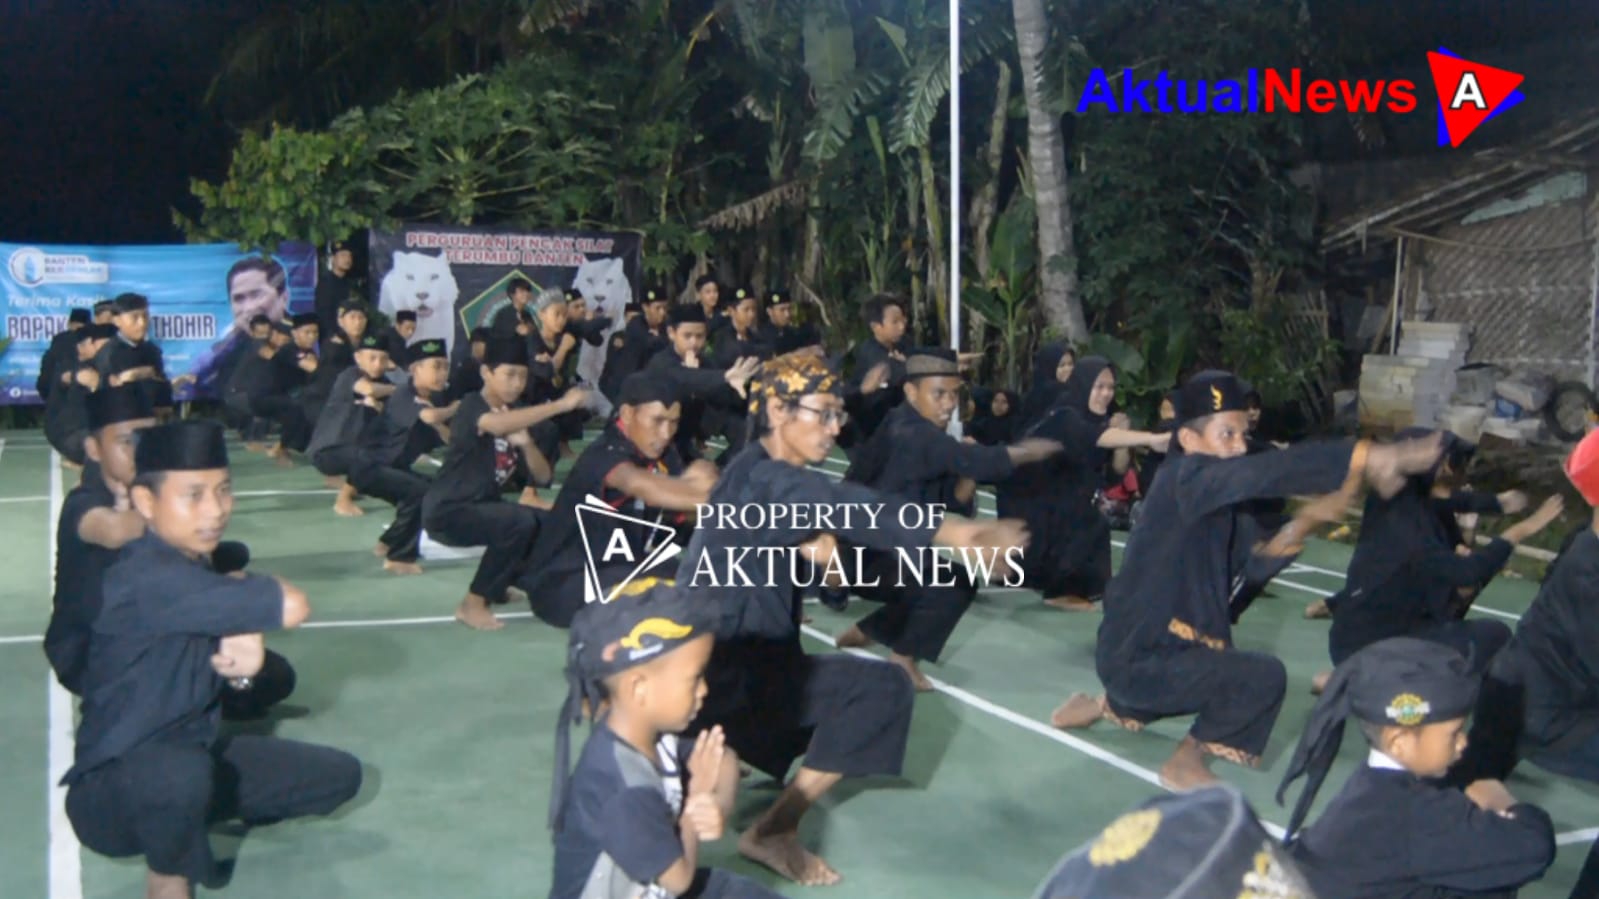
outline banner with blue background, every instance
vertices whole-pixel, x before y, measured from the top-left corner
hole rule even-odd
[[[268,258],[230,244],[140,246],[0,245],[0,319],[10,343],[0,360],[0,404],[40,404],[35,385],[41,359],[55,334],[66,328],[69,310],[87,307],[129,291],[148,297],[150,308],[149,336],[162,350],[169,379],[192,374],[196,382],[175,391],[178,400],[218,396],[222,361],[242,349],[249,320],[260,312],[277,322],[293,311],[312,310],[317,276],[316,249],[307,243],[286,243]]]

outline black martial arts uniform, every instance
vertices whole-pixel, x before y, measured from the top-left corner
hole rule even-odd
[[[709,359],[711,368],[725,370],[732,368],[740,359],[751,357],[764,361],[773,357],[773,347],[762,340],[758,332],[752,330],[740,336],[735,327],[730,326],[720,332]],[[749,431],[747,408],[742,403],[724,402],[709,410],[709,420],[706,424],[712,432],[720,434],[727,442],[727,447],[718,457],[717,461],[720,466],[744,447]]]
[[[857,454],[844,478],[923,506],[940,505],[953,514],[974,515],[973,502],[960,502],[955,495],[957,484],[963,478],[986,484],[1003,479],[1013,471],[1007,446],[989,447],[962,443],[924,417],[908,401],[891,411],[871,440]],[[957,624],[976,595],[977,585],[959,563],[945,580],[954,579],[951,585],[920,584],[902,569],[897,553],[867,549],[863,554],[864,572],[855,582],[878,586],[861,586],[854,593],[885,604],[856,624],[866,636],[896,653],[918,660],[936,661]],[[1006,572],[1002,560],[995,570]]]
[[[683,556],[675,579],[718,605],[717,641],[705,677],[710,690],[688,736],[718,724],[741,759],[779,780],[802,754],[807,768],[849,776],[899,775],[903,761],[915,695],[908,675],[895,665],[845,654],[807,655],[800,642],[801,592],[789,578],[789,560],[777,561],[776,578],[769,582],[764,568],[750,571],[752,586],[728,585],[728,554],[755,547],[795,547],[815,534],[783,525],[755,530],[716,527],[701,520]],[[770,459],[763,445],[753,441],[727,466],[707,502],[771,508],[780,504],[885,504],[873,530],[859,514],[852,526],[831,529],[839,540],[886,551],[902,548],[913,554],[929,545],[936,526],[914,531],[900,526],[897,501],[867,488],[833,480],[818,472]],[[719,587],[694,578],[702,554],[717,573]]]
[[[971,421],[966,424],[966,433],[980,444],[986,446],[1003,446],[1014,442],[1016,435],[1015,425],[1019,418],[1019,399],[1013,391],[1005,390],[995,391],[984,388],[974,388],[972,392],[975,411]],[[1009,410],[1005,416],[995,416],[992,410],[995,399],[1001,395],[1005,396],[1009,404]]]
[[[995,500],[999,517],[1026,520],[1031,537],[1023,559],[1025,586],[1049,598],[1072,596],[1095,601],[1103,595],[1111,576],[1111,526],[1094,502],[1095,493],[1103,486],[1110,453],[1097,443],[1108,426],[1108,415],[1097,415],[1088,408],[1089,395],[1098,376],[1110,366],[1103,359],[1092,357],[1080,360],[1068,382],[1055,395],[1055,404],[1030,423],[1023,436],[1060,441],[1065,451],[1050,458],[1018,468],[1012,476],[999,484]]]
[[[252,357],[241,361],[238,375],[245,380],[243,386],[251,416],[278,421],[281,427],[280,441],[285,450],[304,451],[310,436],[310,426],[303,407],[292,393],[305,383],[306,372],[298,365],[302,352],[292,342],[279,348],[270,359],[262,359],[259,350]]]
[[[143,856],[152,872],[203,881],[215,872],[207,832],[208,823],[237,819],[249,824],[330,812],[357,794],[362,778],[359,760],[341,751],[272,737],[219,735],[221,692],[229,688],[211,667],[222,636],[274,630],[282,626],[282,590],[274,578],[252,575],[242,579],[218,574],[149,534],[126,546],[104,577],[102,610],[93,627],[74,767],[65,775],[67,813],[83,846],[109,857]]]
[[[1096,668],[1106,690],[1109,709],[1124,726],[1138,727],[1161,718],[1198,713],[1190,733],[1205,751],[1244,765],[1256,765],[1268,742],[1286,690],[1286,670],[1276,657],[1233,648],[1228,603],[1233,578],[1231,547],[1236,534],[1236,506],[1253,498],[1337,491],[1354,469],[1353,444],[1316,442],[1265,455],[1230,459],[1182,454],[1169,458],[1145,501],[1145,509],[1130,534],[1121,567],[1107,589],[1096,651]]]
[[[913,351],[904,339],[892,347],[886,346],[869,335],[851,350],[852,372],[849,383],[851,420],[839,437],[839,445],[848,449],[863,445],[886,418],[889,412],[904,400],[903,388],[906,378],[905,360]],[[867,373],[878,364],[888,362],[887,385],[874,392],[866,393],[860,389]]]
[[[1317,822],[1300,834],[1290,850],[1318,896],[1342,899],[1447,899],[1514,895],[1517,888],[1541,876],[1554,857],[1554,835],[1551,820],[1543,810],[1525,803],[1513,807],[1510,819],[1480,808],[1461,792],[1415,776],[1375,753],[1369,762],[1354,773]]]
[[[300,393],[300,400],[307,423],[313,427],[319,424],[322,412],[329,398],[335,394],[335,385],[340,375],[354,366],[354,351],[360,340],[350,341],[341,329],[322,342],[318,356],[318,365],[315,371],[302,378],[304,385]]]
[[[359,436],[372,418],[378,414],[378,402],[354,391],[357,383],[368,380],[360,367],[350,366],[338,375],[306,448],[306,453],[319,473],[329,477],[345,476],[349,473]]]
[[[437,477],[428,488],[423,504],[423,525],[431,537],[444,545],[460,547],[485,546],[484,554],[471,581],[470,592],[491,602],[502,602],[507,588],[516,580],[526,560],[542,517],[539,509],[502,501],[501,492],[517,470],[519,454],[506,438],[479,430],[478,420],[491,410],[480,392],[463,398],[451,424],[451,434],[446,455]]]
[[[681,417],[673,443],[684,462],[701,458],[698,439],[710,436],[709,429],[722,410],[743,405],[743,401],[726,381],[726,371],[709,365],[704,356],[700,357],[700,368],[691,368],[683,364],[682,358],[668,345],[649,360],[647,367],[648,372],[668,379],[675,385],[681,397]]]
[[[330,335],[338,333],[338,323],[339,311],[351,298],[351,280],[348,275],[340,276],[333,274],[331,270],[324,269],[318,271],[314,298],[313,309],[322,334]]]
[[[1349,565],[1345,587],[1327,601],[1334,617],[1329,635],[1329,653],[1335,665],[1365,646],[1388,637],[1411,636],[1445,643],[1473,661],[1476,671],[1483,672],[1510,637],[1509,627],[1492,619],[1462,619],[1466,605],[1458,590],[1479,591],[1506,565],[1514,548],[1500,538],[1463,556],[1457,554],[1454,514],[1468,512],[1497,514],[1502,511],[1495,495],[1463,491],[1442,499],[1431,495],[1432,478],[1412,477],[1404,490],[1387,501],[1373,492],[1365,500],[1360,536]]]
[[[556,338],[556,347],[544,339],[541,331],[536,327],[526,338],[529,373],[523,399],[525,405],[536,405],[557,400],[563,395],[567,382],[554,363],[557,349],[566,332]],[[581,438],[583,425],[589,414],[585,409],[575,409],[538,423],[529,430],[534,444],[552,465],[560,459],[560,441]],[[577,352],[575,345],[564,365],[572,365]]]
[[[614,399],[627,377],[644,369],[647,363],[662,351],[671,348],[665,321],[656,329],[652,330],[642,314],[628,323],[620,334],[624,342],[619,353],[614,345],[608,355],[601,385],[602,390],[609,390],[605,395]]]
[[[54,585],[53,610],[43,643],[45,653],[62,686],[75,695],[81,695],[84,671],[87,665],[91,628],[101,608],[101,578],[116,557],[117,552],[83,540],[77,532],[83,518],[95,508],[114,508],[115,496],[106,485],[98,464],[85,471],[85,479],[65,496],[57,526],[57,554]]]
[[[675,447],[669,445],[660,460],[645,459],[622,432],[619,423],[613,420],[596,440],[586,447],[568,472],[550,513],[546,518],[519,586],[529,597],[533,612],[548,624],[569,628],[573,617],[584,604],[585,559],[592,558],[598,566],[606,556],[615,530],[622,532],[633,558],[600,567],[600,589],[609,589],[628,576],[656,545],[670,538],[646,526],[615,520],[596,519],[588,526],[587,543],[576,512],[588,496],[594,496],[622,514],[679,530],[687,526],[687,514],[657,509],[605,484],[605,479],[620,465],[629,464],[670,477],[679,476],[685,468]]]
[[[110,374],[132,368],[147,367],[154,368],[154,377],[139,381],[150,399],[152,407],[158,410],[173,407],[173,391],[164,366],[164,356],[160,347],[148,339],[135,343],[119,333],[106,343],[94,358],[94,364],[104,383]]]
[[[88,417],[86,400],[91,391],[77,380],[77,372],[83,368],[92,368],[92,364],[78,362],[74,356],[60,360],[55,378],[56,383],[46,403],[43,431],[50,445],[65,458],[80,466],[88,462],[84,442],[88,435]]]
[[[508,302],[496,310],[490,322],[489,327],[494,337],[513,338],[521,336],[517,332],[517,326],[524,324],[532,324],[532,318],[525,308],[519,311],[512,302]]]
[[[420,456],[443,444],[443,439],[435,427],[421,420],[419,413],[430,405],[418,398],[413,383],[407,382],[386,399],[381,413],[370,417],[356,441],[348,474],[348,482],[364,495],[375,497],[395,506],[395,520],[378,540],[388,549],[387,560],[398,562],[414,562],[418,559],[424,500],[432,481],[411,469]]]
[[[1234,544],[1234,576],[1230,607],[1231,620],[1235,623],[1263,592],[1272,579],[1289,567],[1298,556],[1298,552],[1279,556],[1257,551],[1261,545],[1269,541],[1291,518],[1286,514],[1287,500],[1280,496],[1249,501],[1241,506],[1236,520],[1239,528]],[[1246,439],[1247,454],[1252,456],[1274,451],[1278,448],[1268,441],[1251,436]]]
[[[51,392],[59,383],[59,375],[64,363],[77,361],[76,349],[78,342],[78,329],[67,329],[53,335],[47,348],[41,357],[40,368],[36,383],[36,391],[47,404]]]

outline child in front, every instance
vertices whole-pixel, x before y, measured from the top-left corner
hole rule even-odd
[[[777,894],[746,878],[698,866],[699,843],[721,837],[737,783],[737,761],[726,749],[720,727],[703,731],[686,754],[675,735],[694,719],[708,690],[703,674],[713,648],[713,606],[668,582],[645,579],[630,585],[614,600],[586,605],[571,623],[567,673],[570,690],[558,725],[550,823],[555,832],[555,864],[550,899],[607,899],[613,897],[720,899],[766,899]],[[586,716],[597,721],[573,772],[568,777],[569,725]]]
[[[1278,794],[1280,802],[1292,781],[1303,775],[1308,781],[1288,823],[1287,837],[1294,858],[1318,895],[1343,899],[1398,899],[1412,897],[1512,896],[1523,885],[1542,876],[1555,856],[1552,820],[1541,808],[1517,801],[1498,780],[1477,780],[1461,791],[1439,781],[1465,748],[1464,720],[1473,708],[1481,678],[1455,649],[1429,640],[1400,636],[1380,641],[1355,654],[1336,669],[1310,718]],[[1341,745],[1345,719],[1355,717],[1371,748],[1366,763],[1353,774],[1316,824],[1295,837]]]

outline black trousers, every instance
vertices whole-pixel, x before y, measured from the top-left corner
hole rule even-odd
[[[506,590],[521,574],[539,527],[541,511],[530,507],[496,500],[491,502],[441,504],[424,509],[424,526],[432,538],[445,545],[457,547],[485,546],[485,552],[471,581],[470,592],[493,602],[503,601]]]
[[[888,662],[845,654],[807,655],[795,639],[791,641],[735,640],[717,642],[706,675],[709,692],[702,710],[687,732],[688,737],[718,724],[722,726],[728,743],[743,760],[776,779],[784,779],[795,760],[804,755],[806,768],[851,777],[900,774],[916,695],[906,672]]]
[[[215,870],[207,829],[209,824],[237,819],[252,825],[306,816],[328,814],[355,796],[363,782],[361,764],[355,757],[335,749],[271,737],[241,735],[221,738],[213,745],[149,742],[82,776],[68,791],[65,808],[80,842],[93,851],[112,858],[143,856],[150,870],[163,875],[184,875],[192,881],[205,881]]]
[[[1189,734],[1209,752],[1249,766],[1257,764],[1267,745],[1286,693],[1286,669],[1277,657],[1234,649],[1216,650],[1196,645],[1190,648],[1162,649],[1125,660],[1100,654],[1096,663],[1111,711],[1127,724],[1140,725],[1164,718],[1198,714]]]
[[[1271,581],[1285,570],[1298,558],[1298,554],[1279,557],[1269,556],[1251,551],[1243,562],[1242,568],[1233,580],[1233,588],[1229,603],[1229,613],[1232,622],[1236,624],[1243,614],[1264,591]]]
[[[347,445],[334,445],[320,448],[311,458],[312,464],[318,472],[327,477],[347,476],[356,460],[355,447]]]
[[[363,495],[375,497],[395,506],[395,519],[380,537],[380,542],[388,548],[387,560],[399,562],[415,562],[419,557],[419,548],[423,514],[423,502],[431,480],[409,469],[359,463],[348,470],[348,481]]]
[[[251,398],[250,405],[251,413],[255,416],[277,421],[281,428],[280,441],[285,449],[302,453],[309,441],[311,428],[301,405],[292,397],[282,394]]]
[[[951,635],[975,597],[977,590],[964,571],[958,568],[954,572],[955,585],[949,586],[918,586],[908,571],[902,575],[907,585],[899,586],[902,576],[896,554],[873,552],[868,554],[865,572],[858,582],[876,583],[880,586],[857,589],[857,593],[867,599],[882,602],[883,606],[859,621],[857,625],[866,636],[896,653],[915,659],[936,662]]]

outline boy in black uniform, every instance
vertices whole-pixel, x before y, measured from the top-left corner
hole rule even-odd
[[[395,313],[393,322],[383,335],[384,344],[390,360],[398,367],[407,356],[407,348],[417,329],[417,313],[413,310],[400,310]]]
[[[1401,899],[1407,897],[1507,896],[1543,874],[1555,857],[1554,831],[1549,816],[1536,806],[1518,802],[1498,780],[1476,781],[1462,791],[1439,782],[1465,747],[1464,723],[1475,702],[1479,678],[1456,651],[1431,641],[1402,637],[1378,641],[1338,667],[1313,711],[1277,796],[1281,802],[1291,782],[1304,774],[1308,780],[1286,827],[1291,853],[1319,895],[1341,899]],[[1366,764],[1357,770],[1314,825],[1298,832],[1339,749],[1347,717],[1355,717],[1371,748]]]
[[[355,517],[364,514],[355,501],[357,490],[345,480],[353,461],[357,439],[369,420],[381,410],[383,401],[395,391],[395,385],[384,378],[390,366],[388,347],[393,344],[372,334],[362,338],[355,353],[354,364],[338,373],[305,452],[318,471],[333,483],[340,483],[340,491],[334,503],[334,512],[342,516]]]
[[[728,325],[727,310],[722,304],[719,283],[714,276],[706,275],[697,279],[695,283],[696,300],[701,310],[710,335],[715,336],[720,330]]]
[[[567,669],[569,692],[557,726],[556,760],[550,805],[556,857],[549,899],[607,899],[618,896],[699,899],[776,899],[777,894],[743,877],[699,866],[699,844],[722,837],[737,787],[737,770],[719,729],[704,730],[690,748],[675,733],[686,727],[700,707],[707,689],[703,674],[712,650],[714,619],[703,602],[670,584],[648,580],[632,586],[647,588],[585,607],[573,623]],[[568,775],[569,725],[590,716],[597,721],[574,770]]]
[[[758,328],[760,298],[754,291],[739,287],[735,292],[727,312],[728,326],[716,335],[710,358],[710,366],[719,369],[731,369],[747,358],[764,361],[773,356],[773,346],[767,343]],[[747,413],[742,404],[730,404],[724,407],[714,407],[707,425],[711,432],[720,434],[727,441],[727,447],[718,458],[718,464],[724,464],[744,446],[748,430]]]
[[[73,332],[74,344],[71,349],[73,355],[57,359],[52,379],[56,383],[45,405],[44,431],[48,441],[70,464],[81,467],[86,461],[84,441],[89,429],[85,400],[104,380],[95,365],[96,358],[115,336],[115,327],[109,324],[91,324]]]
[[[532,284],[521,277],[511,281],[507,287],[507,295],[510,302],[496,310],[489,327],[493,335],[500,338],[525,337],[532,333],[533,327],[527,307],[533,297]]]
[[[216,871],[207,835],[207,823],[237,819],[249,824],[331,812],[355,795],[361,783],[360,761],[340,751],[271,737],[218,735],[221,691],[249,689],[264,660],[263,631],[300,626],[310,611],[303,591],[269,575],[218,574],[206,563],[219,544],[231,512],[232,499],[224,432],[215,421],[186,421],[144,430],[135,451],[136,477],[129,498],[146,524],[146,534],[127,545],[104,577],[102,609],[94,624],[73,768],[66,774],[66,811],[81,842],[91,850],[113,857],[143,856],[148,869],[147,897],[190,897],[190,882],[208,880]]]
[[[36,382],[36,391],[42,400],[48,401],[50,391],[55,386],[58,368],[62,360],[71,358],[77,344],[76,331],[92,323],[90,309],[76,308],[69,311],[65,329],[53,335],[47,349],[41,356],[39,373]]]
[[[554,288],[546,288],[537,294],[527,308],[532,315],[530,332],[527,336],[528,377],[522,402],[536,405],[557,400],[568,382],[565,373],[569,360],[575,356],[576,339],[568,330],[568,308],[565,291]],[[531,434],[535,446],[552,464],[561,457],[564,442],[580,436],[586,411],[575,408],[534,429]],[[536,499],[536,489],[527,494],[530,500]],[[548,508],[547,501],[538,500],[542,507]]]
[[[1231,546],[1237,505],[1253,498],[1300,494],[1328,494],[1315,508],[1338,506],[1363,478],[1391,495],[1403,485],[1403,475],[1427,469],[1439,453],[1437,440],[1377,446],[1347,441],[1306,443],[1278,452],[1245,458],[1246,417],[1243,390],[1234,376],[1217,373],[1193,377],[1181,389],[1173,456],[1154,483],[1126,546],[1122,566],[1106,590],[1095,664],[1107,694],[1097,697],[1077,693],[1053,713],[1052,723],[1061,728],[1085,727],[1104,717],[1134,731],[1157,719],[1198,713],[1197,721],[1159,772],[1169,788],[1186,789],[1216,781],[1205,763],[1211,754],[1248,767],[1258,767],[1286,692],[1286,670],[1278,658],[1233,647],[1228,602],[1233,578]],[[1276,537],[1280,544],[1299,543],[1301,531]],[[1284,530],[1309,529],[1309,514]]]
[[[768,293],[765,299],[765,323],[759,327],[763,341],[775,348],[795,329],[793,312],[794,308],[790,297],[786,291],[774,290]]]
[[[487,348],[483,366],[484,390],[462,398],[451,423],[449,446],[442,467],[427,492],[423,507],[423,525],[431,537],[446,546],[486,546],[468,591],[456,610],[456,618],[476,630],[494,630],[504,626],[490,611],[489,604],[503,602],[507,590],[521,572],[538,526],[541,510],[501,501],[500,494],[517,469],[519,453],[536,483],[549,483],[552,473],[550,461],[534,446],[528,430],[534,425],[583,405],[588,391],[576,387],[554,402],[518,408],[529,375],[525,340],[495,338]]]
[[[810,467],[826,458],[845,420],[838,376],[815,356],[795,354],[770,360],[751,386],[751,412],[760,433],[724,470],[707,504],[762,515],[762,528],[701,519],[679,566],[676,581],[714,604],[719,620],[716,645],[707,675],[711,695],[690,731],[696,733],[720,724],[741,760],[780,780],[802,754],[806,759],[779,798],[740,838],[740,853],[803,885],[836,884],[840,875],[799,843],[798,828],[805,812],[844,777],[899,775],[916,693],[902,669],[888,663],[846,654],[808,655],[800,643],[800,591],[789,575],[797,559],[776,560],[774,577],[762,563],[742,578],[728,566],[729,556],[761,557],[761,550],[780,550],[833,568],[837,561],[826,545],[845,541],[889,552],[901,548],[914,555],[928,546],[975,547],[1001,554],[1026,542],[1025,529],[1016,521],[979,522],[952,514],[911,529],[900,521],[901,500],[853,483],[835,481]],[[867,514],[830,516],[826,529],[790,519],[765,518],[767,509],[881,509],[874,523]],[[809,557],[802,546],[820,547]]]
[[[348,476],[350,484],[362,493],[395,505],[395,520],[379,539],[375,552],[385,559],[384,570],[399,574],[417,574],[423,572],[418,562],[424,498],[431,481],[411,468],[419,457],[444,443],[449,436],[449,423],[460,402],[446,402],[447,364],[444,342],[431,339],[411,346],[407,381],[383,402],[383,410],[368,421],[356,444]]]
[[[367,322],[365,307],[360,301],[351,299],[344,302],[337,308],[336,330],[326,334],[319,332],[321,343],[317,356],[317,367],[306,380],[300,399],[308,423],[314,426],[319,420],[327,399],[332,394],[334,380],[354,363],[354,352],[366,334]]]
[[[92,625],[101,607],[101,578],[121,547],[144,534],[144,522],[128,501],[128,491],[134,477],[133,451],[138,431],[157,424],[146,393],[136,385],[100,389],[88,395],[86,451],[94,463],[81,484],[66,494],[57,526],[57,555],[53,609],[43,648],[62,686],[75,695],[81,695]]]
[[[595,518],[587,531],[579,525],[578,511],[591,496],[630,518],[650,521],[676,531],[686,531],[697,504],[705,502],[716,479],[715,467],[701,460],[686,468],[672,442],[682,413],[676,390],[670,381],[640,374],[627,378],[618,397],[618,415],[575,461],[537,538],[526,572],[519,584],[539,618],[557,627],[570,627],[573,615],[594,595],[602,595],[633,572],[669,534],[616,519]],[[585,585],[585,558],[614,561],[598,572],[600,583]],[[624,533],[625,549],[612,545],[617,529]]]
[[[946,430],[960,398],[962,380],[954,350],[926,349],[910,356],[906,363],[905,403],[893,410],[870,442],[857,453],[844,479],[929,507],[938,506],[974,518],[977,483],[992,483],[1007,477],[1016,465],[1039,461],[1061,451],[1061,443],[1034,438],[1010,447],[986,447],[954,439]],[[934,689],[918,666],[918,660],[935,661],[978,590],[975,583],[959,565],[954,572],[954,585],[920,584],[901,573],[897,555],[867,550],[863,559],[865,570],[856,581],[879,586],[856,589],[859,595],[885,604],[838,637],[838,647],[862,647],[877,641],[891,649],[890,661],[904,668],[919,692]]]
[[[164,366],[163,354],[156,344],[146,339],[149,326],[149,300],[140,294],[123,293],[113,301],[113,322],[117,330],[117,337],[101,349],[94,362],[103,380],[110,374],[111,361],[110,356],[119,344],[126,348],[122,351],[136,353],[137,363],[128,380],[143,383],[159,419],[164,420],[172,414],[174,384],[168,380]],[[178,381],[193,380],[188,376],[182,376]]]
[[[690,304],[671,308],[667,330],[669,345],[649,360],[645,370],[653,377],[664,377],[675,384],[684,407],[675,440],[679,454],[686,461],[700,458],[698,440],[705,435],[708,406],[732,407],[743,404],[742,387],[759,366],[759,359],[744,359],[726,370],[702,365],[702,355],[706,341],[706,321],[701,307]]]
[[[94,304],[93,311],[93,324],[114,324],[115,304],[113,300],[103,300]]]
[[[317,278],[313,308],[322,331],[327,334],[335,333],[344,306],[351,300],[351,284],[348,276],[354,265],[354,251],[349,242],[341,240],[332,243],[328,260],[328,273]]]
[[[600,390],[615,403],[623,382],[632,375],[642,370],[648,361],[670,345],[666,326],[669,304],[665,289],[650,288],[645,291],[640,315],[629,320],[621,332],[612,338],[612,343],[601,378]]]
[[[862,393],[862,403],[856,416],[856,433],[851,439],[852,445],[858,445],[870,437],[892,408],[903,401],[904,365],[907,348],[904,338],[908,322],[907,304],[903,298],[889,294],[879,294],[870,298],[865,305],[864,312],[871,335],[852,349],[854,379],[852,383]],[[867,393],[863,386],[865,379],[877,366],[884,363],[888,365],[886,385],[889,389]]]
[[[289,323],[279,322],[279,332],[287,331],[289,342],[271,344],[270,364],[258,392],[252,396],[252,411],[259,417],[276,419],[281,427],[279,444],[267,453],[284,465],[289,462],[289,452],[302,453],[308,444],[313,422],[308,418],[304,407],[302,390],[319,370],[320,362],[315,351],[318,327],[313,314],[301,313],[294,316]]]

